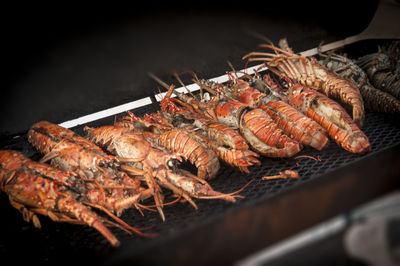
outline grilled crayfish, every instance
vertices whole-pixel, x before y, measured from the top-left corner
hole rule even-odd
[[[235,130],[217,120],[213,104],[213,101],[207,102],[202,102],[193,95],[191,97],[182,93],[176,92],[173,85],[169,86],[165,84],[156,77],[152,75],[153,78],[169,90],[160,103],[162,116],[166,118],[167,122],[177,128],[182,132],[189,132],[190,136],[202,145],[208,147],[224,162],[240,170],[240,171],[249,173],[248,167],[255,165],[259,165],[258,154],[250,150],[249,146],[244,138]],[[182,85],[185,86],[177,74],[175,76]],[[178,95],[178,99],[171,97],[173,92]]]
[[[289,88],[287,92],[287,102],[297,108],[302,112],[320,124],[328,133],[330,137],[344,149],[353,153],[362,154],[369,152],[371,148],[368,138],[360,129],[351,118],[343,107],[336,102],[325,95],[312,89],[307,88],[302,85],[286,79],[288,83]]]
[[[172,153],[177,153],[181,154],[197,168],[197,176],[202,179],[206,180],[214,178],[217,174],[220,168],[220,164],[217,156],[214,151],[207,146],[198,135],[198,134],[188,129],[175,127],[167,121],[167,119],[158,112],[156,113],[146,114],[142,117],[137,117],[131,113],[118,121],[116,125],[130,128],[133,130],[139,130],[143,132],[145,139],[155,146],[161,147]]]
[[[260,47],[268,48],[274,51],[276,53],[256,52],[251,52],[244,56],[243,59],[248,59],[248,61],[264,61],[269,70],[270,70],[282,78],[287,77],[298,82],[303,85],[307,86],[324,93],[327,96],[339,99],[344,103],[352,107],[352,117],[356,124],[361,128],[364,120],[364,106],[362,97],[359,90],[354,83],[341,77],[335,73],[322,66],[314,57],[307,58],[296,54],[289,48],[281,49],[271,44],[261,44]]]
[[[392,95],[390,93],[377,89],[370,83],[366,73],[352,60],[344,56],[331,53],[327,55],[320,54],[321,57],[324,57],[319,62],[330,70],[335,72],[341,76],[349,79],[353,81],[358,87],[363,98],[366,109],[377,112],[381,112],[395,114],[400,114],[400,101]]]
[[[131,173],[135,175],[142,175],[151,179],[155,179],[160,185],[170,189],[178,195],[182,195],[186,199],[196,208],[195,204],[189,197],[209,199],[216,198],[220,198],[231,202],[235,202],[235,197],[231,194],[225,194],[214,191],[208,183],[194,176],[187,171],[180,170],[176,168],[172,171],[169,167],[170,159],[176,159],[181,160],[181,154],[169,154],[164,151],[151,146],[145,139],[142,132],[133,130],[125,127],[111,126],[102,126],[104,127],[94,128],[85,127],[85,131],[87,132],[90,139],[113,154],[116,155],[120,162],[131,163],[135,170]],[[132,170],[123,167],[126,171],[130,172]]]
[[[124,210],[133,206],[140,209],[139,201],[143,200],[151,196],[153,192],[151,188],[146,189],[141,186],[139,179],[130,177],[124,172],[119,170],[119,161],[113,156],[107,155],[102,149],[93,143],[70,130],[46,121],[42,121],[33,125],[28,132],[28,141],[44,155],[42,162],[50,161],[53,166],[62,170],[71,171],[77,173],[80,178],[85,181],[90,188],[87,193],[88,201],[98,207],[115,213],[119,216]]]
[[[304,145],[312,147],[320,151],[327,146],[329,141],[325,131],[320,125],[297,110],[293,107],[282,100],[280,95],[269,89],[258,75],[253,76],[250,81],[246,81],[244,78],[232,77],[232,83],[226,86],[209,81],[201,80],[197,80],[198,84],[211,90],[215,87],[215,92],[219,92],[222,98],[233,98],[256,109],[259,108],[266,112],[279,128],[288,136]]]
[[[216,95],[208,100],[199,101],[193,97],[188,96],[181,93],[176,93],[179,99],[174,101],[181,103],[182,106],[188,106],[192,113],[198,113],[205,116],[214,123],[219,123],[224,125],[231,129],[232,134],[237,134],[236,130],[240,131],[242,142],[247,146],[246,141],[255,152],[264,156],[273,157],[290,157],[299,152],[303,146],[298,142],[292,139],[283,132],[276,124],[267,113],[260,109],[253,108],[249,105],[233,99],[221,99]],[[203,83],[201,87],[205,87]],[[255,157],[253,154],[251,157]]]
[[[381,52],[377,52],[363,56],[357,59],[356,62],[367,74],[370,81],[376,88],[386,92],[392,95],[400,100],[400,78],[398,75],[391,71],[391,65],[389,56]]]
[[[70,172],[58,170],[46,164],[35,162],[26,157],[20,152],[8,150],[2,150],[0,153],[0,190],[8,194],[11,205],[21,212],[24,218],[27,222],[32,221],[35,227],[41,227],[37,214],[48,216],[52,220],[58,222],[65,222],[77,224],[86,224],[98,230],[111,244],[115,246],[119,244],[118,240],[105,226],[106,220],[100,217],[79,201],[77,199],[80,195],[74,188],[76,174]]]

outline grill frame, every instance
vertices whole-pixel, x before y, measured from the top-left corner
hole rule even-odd
[[[343,150],[332,141],[327,149],[320,152],[306,147],[299,155],[321,156],[321,162],[303,158],[276,159],[262,158],[262,166],[250,168],[253,173],[249,176],[224,165],[216,179],[209,182],[214,189],[223,192],[232,192],[242,187],[253,178],[257,179],[240,194],[247,197],[235,204],[226,203],[219,200],[196,200],[200,209],[196,212],[189,204],[185,203],[165,207],[166,222],[162,223],[157,213],[148,213],[143,217],[135,210],[127,210],[121,218],[133,226],[142,227],[154,225],[149,231],[161,234],[155,239],[144,239],[137,236],[130,236],[117,229],[111,229],[121,241],[123,246],[116,249],[111,247],[96,230],[88,227],[55,223],[44,217],[40,219],[43,226],[42,230],[34,229],[33,225],[25,223],[19,213],[10,206],[6,197],[2,193],[0,204],[7,215],[0,222],[5,231],[0,246],[2,256],[12,256],[20,249],[29,250],[29,256],[17,258],[18,260],[54,263],[63,257],[65,262],[79,260],[101,264],[124,264],[133,263],[150,265],[157,264],[170,264],[179,265],[213,263],[229,264],[251,252],[273,243],[326,219],[350,210],[362,203],[398,188],[399,182],[396,178],[395,166],[400,163],[400,119],[376,113],[367,112],[363,130],[370,139],[372,147],[372,153],[362,156],[351,154]],[[4,149],[17,149],[36,161],[42,156],[27,143],[25,134],[5,140],[0,146]],[[344,51],[355,57],[368,52],[373,52],[377,41],[359,42],[345,47]],[[261,181],[260,176],[271,175],[286,169],[297,169],[300,175],[300,179],[286,180]],[[157,110],[157,102],[131,111],[139,115]],[[112,123],[115,117],[109,117],[86,124],[93,127]],[[83,125],[73,128],[76,133],[83,135]],[[167,191],[167,201],[172,198]]]

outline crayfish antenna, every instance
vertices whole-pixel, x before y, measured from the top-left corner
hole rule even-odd
[[[237,194],[240,193],[242,191],[255,180],[253,179],[251,180],[241,188],[239,190],[229,193],[226,194],[218,192],[215,192],[216,195],[208,196],[199,196],[196,198],[203,199],[224,199],[233,202],[235,202],[235,198],[243,198],[245,197]]]
[[[92,207],[100,210],[104,212],[121,226],[129,231],[129,230],[132,231],[141,236],[151,236],[151,234],[147,234],[142,232],[137,228],[131,226],[119,218],[104,207],[98,204],[91,203],[87,202],[85,202],[85,204]],[[126,231],[125,229],[124,231]]]
[[[198,99],[197,98],[187,87],[183,82],[179,76],[177,72],[174,72],[173,74],[174,76],[178,81],[186,90],[194,99]]]
[[[172,84],[170,85],[167,84],[159,78],[153,73],[152,72],[148,72],[148,75],[158,83],[166,89],[167,89],[167,92],[163,99],[167,99],[171,98],[171,96],[175,90],[175,85]]]
[[[200,81],[197,75],[193,70],[192,72],[191,72],[194,79],[193,80],[195,83],[200,82]]]
[[[158,83],[165,88],[168,89],[170,86],[163,81],[159,78],[153,73],[152,72],[148,72],[148,75]]]
[[[260,39],[274,46],[274,44],[269,38],[264,35],[263,35],[260,33],[250,29],[247,25],[243,27],[244,32],[248,34],[253,37]]]
[[[200,80],[197,75],[194,71],[191,71],[193,77],[192,81],[199,86],[200,92],[200,96],[202,100],[203,98],[203,87],[200,81]],[[215,95],[214,92],[213,95]]]
[[[178,194],[180,195],[175,199],[171,201],[166,203],[161,203],[159,206],[158,204],[147,206],[145,206],[149,208],[156,207],[162,207],[172,205],[180,201],[182,198],[183,197],[182,194]],[[142,228],[137,228],[140,229]]]
[[[230,67],[236,78],[237,79],[239,79],[239,75],[238,77],[237,72],[236,70],[233,66],[231,62],[228,60],[227,59],[227,63],[229,67]]]

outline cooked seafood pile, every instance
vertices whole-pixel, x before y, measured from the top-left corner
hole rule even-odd
[[[26,221],[32,221],[35,227],[41,227],[38,215],[48,216],[53,221],[87,225],[93,227],[115,247],[120,243],[108,227],[116,227],[130,234],[134,233],[144,237],[152,235],[123,221],[120,217],[126,209],[136,209],[142,216],[147,211],[157,211],[162,221],[166,219],[163,207],[183,200],[197,209],[196,200],[222,200],[233,203],[241,197],[240,192],[247,187],[227,193],[214,190],[209,181],[217,177],[222,164],[250,174],[251,167],[261,165],[261,157],[282,158],[294,157],[306,146],[322,152],[328,145],[337,145],[351,153],[362,155],[371,151],[369,140],[362,130],[364,119],[364,109],[398,115],[400,111],[399,63],[400,43],[394,42],[374,53],[353,60],[345,56],[332,53],[318,54],[318,58],[301,56],[293,52],[286,40],[282,38],[278,47],[270,43],[260,45],[265,51],[252,52],[242,57],[247,61],[261,61],[268,68],[251,75],[234,70],[228,71],[231,80],[223,84],[200,78],[193,72],[193,81],[200,86],[200,92],[196,94],[178,92],[173,84],[168,85],[155,76],[151,75],[156,81],[167,89],[157,112],[137,116],[130,112],[116,120],[113,124],[95,128],[86,126],[84,137],[73,131],[47,121],[40,121],[31,126],[27,134],[28,142],[43,156],[39,162],[34,161],[18,151],[0,150],[0,189],[8,195],[11,205],[21,212]],[[274,176],[260,177],[264,180],[299,177],[295,171],[289,169]],[[172,201],[166,202],[166,191],[175,196]],[[177,81],[186,88],[179,75],[175,74]],[[185,163],[190,164],[192,169],[185,168]]]

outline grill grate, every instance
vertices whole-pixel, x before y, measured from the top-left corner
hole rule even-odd
[[[160,234],[155,238],[143,238],[135,235],[131,236],[116,228],[110,229],[124,245],[129,245],[129,249],[135,252],[142,248],[167,242],[169,238],[183,231],[197,227],[238,208],[243,208],[249,205],[264,201],[284,191],[294,188],[341,167],[362,159],[370,155],[361,156],[350,153],[342,149],[331,140],[329,147],[322,151],[306,148],[298,154],[319,157],[322,161],[317,161],[307,158],[297,158],[281,159],[261,158],[262,165],[251,167],[251,174],[241,173],[228,166],[222,165],[218,177],[209,182],[215,190],[227,193],[239,190],[251,180],[254,180],[239,194],[245,197],[234,204],[228,203],[221,200],[195,200],[199,208],[196,212],[189,203],[180,203],[164,207],[166,222],[161,222],[158,213],[146,211],[143,218],[137,210],[128,210],[124,212],[121,218],[130,225],[137,227],[153,227],[146,231]],[[0,204],[6,218],[1,218],[2,237],[0,241],[0,253],[4,256],[22,249],[29,250],[39,262],[48,262],[53,263],[58,261],[67,254],[71,254],[71,258],[77,256],[100,262],[112,255],[115,251],[97,231],[89,227],[55,223],[44,217],[40,217],[44,229],[40,230],[23,221],[21,215],[9,205],[7,197],[1,193],[0,198]],[[400,144],[400,122],[398,118],[377,113],[367,112],[363,129],[370,141],[372,148],[372,154]],[[20,136],[9,141],[1,147],[5,149],[13,149],[18,150],[35,160],[41,157],[27,142],[25,136]],[[300,177],[296,179],[261,181],[262,176],[274,175],[286,169],[293,169],[299,172]],[[133,111],[138,116],[158,110],[158,106],[154,104]],[[113,123],[114,116],[87,124],[93,127]],[[83,136],[83,125],[72,129],[79,134]],[[166,202],[173,200],[170,192],[166,191]],[[150,200],[143,204],[153,204]],[[18,260],[23,260],[29,258],[14,258]]]

